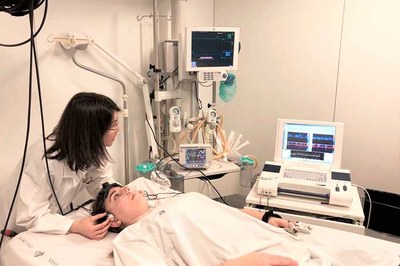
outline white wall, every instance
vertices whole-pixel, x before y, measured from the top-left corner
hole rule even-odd
[[[153,13],[151,1],[142,0],[92,1],[69,0],[71,1],[49,1],[49,9],[45,27],[36,39],[37,43],[40,68],[41,86],[44,105],[46,134],[50,133],[56,124],[68,100],[76,93],[80,91],[92,91],[108,95],[122,108],[122,87],[117,83],[77,67],[72,61],[69,52],[64,50],[58,44],[47,42],[47,37],[52,34],[57,36],[66,33],[73,33],[80,37],[84,33],[88,35],[123,59],[133,69],[145,76],[149,62],[151,58],[153,32],[151,19],[146,18],[139,22],[135,16]],[[1,170],[0,183],[8,176],[22,155],[25,136],[28,90],[29,45],[16,48],[10,48],[0,47],[0,124],[0,165]],[[144,127],[144,114],[143,97],[141,89],[137,84],[137,80],[130,75],[97,48],[91,46],[87,50],[78,52],[77,57],[81,63],[122,79],[126,86],[128,91],[130,123],[131,161],[131,170],[135,165],[148,157],[147,142]],[[28,23],[28,16],[17,18],[12,17],[5,13],[0,13],[0,22],[1,28],[0,43],[14,43],[25,39],[29,36]],[[122,129],[119,137],[109,151],[115,162],[114,170],[116,178],[124,183],[123,137]],[[39,138],[41,133],[37,99],[37,89],[34,85],[32,119],[31,124],[30,143]],[[40,23],[44,7],[35,11],[36,25]]]
[[[393,0],[329,0],[325,1],[309,0],[296,1],[288,0],[252,0],[248,1],[232,0],[216,0],[216,26],[240,26],[242,49],[239,60],[238,81],[238,93],[233,101],[226,104],[220,101],[219,109],[226,118],[224,123],[227,130],[234,129],[252,142],[241,153],[255,155],[261,164],[266,160],[273,160],[276,118],[290,118],[316,120],[340,121],[345,123],[344,146],[342,166],[351,170],[353,182],[365,187],[396,193],[400,193],[400,184],[398,180],[400,169],[400,103],[399,98],[400,76],[400,33],[397,29],[400,19],[396,12],[400,7],[400,2]],[[343,10],[344,14],[342,44],[340,47]]]
[[[395,0],[386,0],[382,1],[374,0],[352,0],[346,2],[346,9],[344,24],[342,52],[339,76],[338,93],[337,119],[345,122],[344,166],[352,170],[356,182],[371,188],[400,194],[400,74],[400,33],[398,29],[400,18],[398,11],[400,7],[400,2]]]
[[[400,185],[397,179],[400,168],[400,103],[399,98],[400,34],[396,27],[400,24],[400,16],[395,15],[400,3],[395,0],[296,0],[215,0],[215,26],[240,26],[242,49],[239,61],[239,70],[235,72],[238,79],[238,94],[229,104],[218,100],[218,108],[224,116],[224,129],[240,132],[252,143],[243,150],[243,154],[254,154],[260,162],[273,159],[276,118],[281,117],[345,122],[345,144],[343,158],[343,167],[351,169],[353,181],[365,187],[399,193]],[[86,33],[118,55],[134,69],[145,75],[152,58],[152,21],[147,18],[138,23],[136,16],[152,13],[152,1],[141,0],[93,1],[70,0],[59,2],[50,1],[49,12],[45,27],[37,39],[47,132],[52,130],[69,98],[78,91],[90,90],[109,95],[121,105],[121,92],[118,84],[79,68],[73,64],[68,53],[53,43],[46,42],[49,34],[76,33]],[[2,170],[0,182],[7,177],[22,154],[25,132],[28,86],[29,46],[16,48],[0,48],[0,147],[0,166]],[[143,96],[134,78],[94,48],[77,53],[83,63],[111,74],[115,73],[127,83],[129,99],[132,168],[147,157],[147,141],[145,136]],[[0,12],[0,43],[10,43],[20,41],[28,36],[28,17],[14,18]],[[122,133],[110,151],[116,162],[114,169],[117,177],[123,175]],[[38,138],[40,133],[37,104],[34,105],[31,138]],[[169,1],[160,1],[160,14],[169,13]],[[200,5],[194,12],[208,14],[214,12],[207,1],[207,7],[202,10]],[[342,41],[340,46],[344,2],[346,3]],[[37,26],[41,17],[42,7],[36,14]],[[38,102],[35,92],[33,101]]]

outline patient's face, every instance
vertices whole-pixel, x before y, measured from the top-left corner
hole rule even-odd
[[[123,225],[129,225],[135,223],[138,219],[138,217],[145,213],[149,208],[146,197],[144,195],[143,191],[138,191],[130,189],[127,187],[112,187],[109,192],[107,198],[104,203],[106,211],[113,214],[115,218],[121,221]]]

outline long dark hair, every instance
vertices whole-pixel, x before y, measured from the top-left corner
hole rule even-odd
[[[72,97],[66,107],[57,125],[53,131],[46,139],[54,141],[51,147],[48,148],[45,154],[49,159],[61,160],[66,159],[69,167],[72,171],[85,170],[92,166],[99,167],[104,166],[105,161],[111,159],[103,142],[103,137],[106,132],[111,126],[114,112],[120,112],[120,108],[107,96],[89,92],[81,92]]]

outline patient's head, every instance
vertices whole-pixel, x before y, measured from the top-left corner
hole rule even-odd
[[[107,185],[103,185],[103,189],[99,193],[97,197],[92,206],[92,215],[106,212],[110,214],[113,214],[114,218],[110,226],[114,228],[123,227],[135,223],[140,217],[149,210],[147,199],[142,191],[133,190],[127,187],[123,187],[118,184],[115,183]]]

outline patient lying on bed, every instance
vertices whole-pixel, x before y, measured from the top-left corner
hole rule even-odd
[[[104,212],[112,214],[112,227],[125,229],[113,240],[114,260],[117,265],[222,265],[277,265],[297,265],[297,261],[303,265],[332,265],[330,256],[298,240],[281,228],[275,227],[238,210],[215,201],[201,194],[192,192],[184,194],[171,192],[155,194],[149,194],[143,191],[138,191],[117,185],[111,185],[101,191],[93,207],[93,214]],[[164,202],[154,207],[148,199],[165,198]]]

